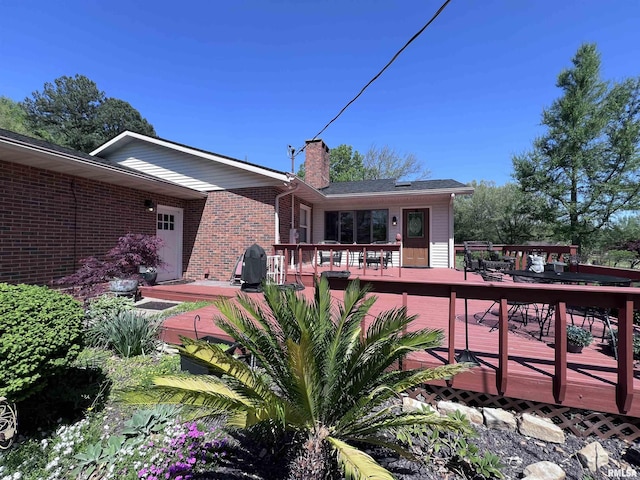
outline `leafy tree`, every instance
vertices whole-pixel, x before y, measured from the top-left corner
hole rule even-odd
[[[550,108],[543,110],[542,121],[548,131],[534,142],[532,151],[513,158],[515,176],[523,192],[541,201],[543,208],[536,213],[538,217],[551,220],[554,236],[559,240],[568,240],[577,245],[588,243],[591,236],[610,223],[612,218],[621,211],[637,209],[640,205],[640,157],[638,149],[640,142],[640,78],[628,79],[618,83],[608,83],[600,79],[600,57],[594,44],[585,44],[580,47],[572,60],[573,66],[561,72],[556,85],[563,90],[563,96],[554,101]]]
[[[532,207],[525,204],[525,200],[517,185],[508,183],[503,186],[496,186],[494,182],[481,180],[478,184],[475,180],[470,184],[474,189],[474,195],[456,197],[454,207],[455,241],[459,243],[470,240],[481,240],[509,244],[520,244],[533,239],[539,240],[544,237],[545,225],[541,222],[535,221],[529,213]]]
[[[33,135],[33,133],[28,127],[26,123],[26,114],[18,102],[15,102],[7,97],[0,96],[0,128],[8,130],[25,135]]]
[[[97,112],[95,123],[100,135],[102,139],[100,143],[103,143],[108,140],[127,130],[150,136],[156,136],[154,128],[143,116],[127,102],[116,98],[106,98],[101,104]]]
[[[185,339],[184,353],[207,366],[219,376],[211,375],[155,378],[155,388],[128,395],[128,401],[146,403],[160,400],[165,403],[182,403],[203,408],[206,415],[225,415],[229,425],[246,429],[264,439],[272,435],[280,446],[285,438],[293,439],[300,450],[292,463],[290,479],[327,479],[336,459],[348,479],[375,478],[392,480],[391,474],[355,445],[368,444],[389,449],[411,457],[411,453],[397,438],[405,438],[412,427],[429,425],[458,429],[463,426],[453,419],[424,411],[407,412],[393,401],[401,392],[430,380],[447,378],[468,368],[468,364],[447,365],[431,369],[399,370],[390,368],[409,353],[432,348],[440,344],[443,338],[442,330],[425,329],[409,332],[404,330],[416,317],[408,316],[404,307],[380,313],[365,332],[361,323],[367,316],[376,299],[355,281],[346,288],[343,305],[334,307],[327,281],[323,278],[316,286],[313,302],[293,291],[280,291],[274,284],[265,286],[263,303],[241,293],[236,302],[222,300],[216,304],[223,316],[216,319],[216,324],[253,354],[264,370],[262,374],[224,352],[219,345]]]
[[[125,129],[148,135],[155,136],[155,130],[131,105],[124,101],[105,97],[104,92],[100,91],[95,82],[82,75],[71,77],[63,76],[45,84],[42,92],[34,91],[31,98],[26,98],[22,104],[26,112],[28,126],[42,138],[80,151],[89,152]]]
[[[330,150],[330,182],[338,182],[393,178],[394,179],[423,179],[429,176],[430,172],[424,168],[415,155],[411,153],[402,156],[395,150],[387,146],[380,148],[372,146],[364,156],[349,145],[343,144]],[[305,171],[303,163],[296,175],[304,179]]]
[[[412,152],[404,155],[399,154],[395,149],[385,146],[378,148],[374,145],[365,153],[363,161],[366,179],[386,179],[390,178],[397,179],[424,179],[429,177],[430,173]]]
[[[366,173],[363,161],[363,157],[358,151],[354,151],[352,146],[344,144],[330,150],[330,182],[338,182],[362,180],[366,178]]]

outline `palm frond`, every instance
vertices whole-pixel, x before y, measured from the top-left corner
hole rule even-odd
[[[394,480],[390,472],[377,463],[371,456],[360,450],[339,439],[329,436],[326,439],[337,452],[337,461],[344,471],[346,480],[359,480],[363,479],[372,480]]]
[[[192,358],[199,360],[214,370],[228,375],[232,377],[264,400],[272,399],[274,395],[269,386],[265,384],[263,378],[258,375],[245,363],[237,359],[226,353],[217,345],[202,341],[182,337],[183,347],[180,347],[180,351]]]
[[[291,340],[288,341],[288,349],[290,356],[291,371],[295,387],[294,387],[297,403],[306,412],[308,420],[311,425],[315,424],[318,418],[318,406],[320,394],[318,387],[321,383],[314,365],[315,361],[312,355],[308,339],[303,336],[299,345]]]

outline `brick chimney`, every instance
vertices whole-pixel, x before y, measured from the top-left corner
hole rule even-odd
[[[330,170],[330,160],[329,149],[325,143],[321,139],[307,140],[305,150],[305,182],[318,190],[329,186],[330,180],[329,172]]]

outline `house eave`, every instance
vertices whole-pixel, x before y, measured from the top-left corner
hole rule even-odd
[[[119,167],[111,165],[102,161],[87,159],[14,139],[0,138],[0,160],[69,175],[122,186],[158,194],[162,194],[181,199],[197,199],[206,198],[207,194],[163,180],[154,178],[132,171],[126,171]]]
[[[129,131],[125,131],[91,152],[90,155],[100,157],[105,157],[131,142],[135,140],[142,141],[183,153],[236,168],[249,172],[257,174],[276,180],[286,182],[290,180],[291,174],[263,167],[229,157],[197,149],[158,138],[151,137]]]
[[[412,198],[416,197],[441,196],[450,196],[451,194],[460,195],[473,195],[474,189],[470,187],[467,188],[455,188],[437,189],[425,190],[403,191],[368,192],[358,193],[332,194],[324,195],[324,198],[328,200],[342,200],[350,198],[398,198],[405,197]]]

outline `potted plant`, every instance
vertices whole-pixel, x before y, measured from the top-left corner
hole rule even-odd
[[[100,294],[104,291],[104,286],[108,281],[111,291],[118,292],[132,292],[136,290],[139,282],[144,279],[150,282],[153,278],[147,279],[145,274],[151,270],[150,274],[157,272],[157,268],[162,266],[163,262],[159,254],[159,250],[162,245],[162,240],[155,236],[143,234],[134,234],[130,233],[119,238],[117,244],[105,254],[103,259],[92,257],[82,260],[82,265],[78,271],[57,281],[56,283],[74,287],[76,296],[86,298]]]
[[[584,347],[590,345],[593,340],[593,336],[591,332],[580,327],[573,325],[567,325],[567,351],[573,353],[580,353]]]

